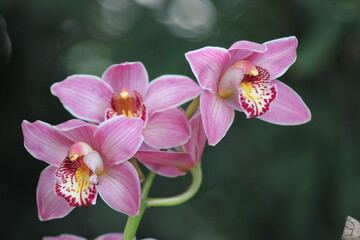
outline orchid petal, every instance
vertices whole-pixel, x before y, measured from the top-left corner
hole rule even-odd
[[[166,75],[159,77],[151,82],[145,99],[145,104],[150,115],[154,112],[158,112],[170,109],[171,108],[179,106],[184,103],[196,97],[201,92],[201,88],[191,79],[187,77],[178,75]]]
[[[117,93],[120,89],[124,88],[124,89],[132,91],[136,90],[144,96],[146,93],[149,80],[148,78],[148,74],[144,66],[141,62],[124,62],[126,63],[112,65],[103,73],[102,78],[105,81],[112,87],[113,91]]]
[[[69,214],[74,208],[69,206],[68,202],[63,198],[59,196],[55,193],[55,175],[58,167],[53,166],[49,166],[44,169],[40,175],[39,181],[38,183],[36,196],[37,198],[38,211],[39,219],[42,221],[58,218],[61,218]]]
[[[56,83],[51,86],[51,90],[52,94],[58,97],[66,109],[75,117],[90,121],[97,122],[102,122],[104,119],[104,113],[107,106],[109,100],[113,92],[108,84],[97,77],[89,75],[74,75],[65,79],[64,81]]]
[[[206,140],[206,136],[203,125],[201,116],[199,111],[198,109],[190,120],[191,130],[192,135],[188,142],[187,143],[183,145],[183,150],[191,154],[194,164],[198,164],[201,160],[201,157],[205,146]]]
[[[226,49],[217,47],[205,47],[200,49],[186,53],[185,56],[190,65],[191,68],[199,83],[201,87],[215,93],[217,92],[217,87],[218,81],[223,69],[227,65],[230,60],[230,55]]]
[[[95,133],[95,138],[101,145],[101,154],[103,157],[105,167],[110,167],[114,165],[125,161],[133,156],[139,148],[143,140],[143,137],[141,133],[143,125],[143,121],[141,119],[133,118],[129,118],[122,116],[118,116],[105,121],[100,124],[98,128]]]
[[[270,105],[270,109],[264,114],[258,117],[258,118],[271,123],[282,125],[296,125],[305,123],[311,120],[311,112],[298,94],[293,90],[282,82],[274,80],[270,83],[275,84],[278,91],[277,96]]]
[[[37,159],[41,160],[53,165],[59,165],[63,160],[66,156],[69,148],[74,142],[61,133],[59,130],[52,126],[47,123],[41,121],[37,121],[33,123],[24,120],[22,124],[22,129],[24,137],[24,143],[25,147],[30,154]]]
[[[43,238],[42,240],[86,240],[86,239],[75,235],[67,234],[61,234],[61,235],[53,237],[48,236]]]
[[[78,119],[73,119],[69,120],[60,124],[56,125],[56,129],[57,128],[63,131],[67,131],[78,127],[87,126],[95,126],[96,128],[96,125],[86,122],[83,121]]]
[[[170,109],[163,112],[159,112],[152,115],[143,131],[144,139],[145,143],[156,149],[164,149],[173,147],[181,145],[187,142],[190,137],[190,126],[183,112],[177,109]]]
[[[119,233],[108,233],[110,234],[105,234],[100,236],[95,239],[96,240],[122,240],[123,238],[123,234]]]
[[[287,37],[283,38],[274,40],[263,43],[267,46],[267,51],[263,53],[255,53],[248,57],[247,59],[257,66],[259,66],[267,70],[270,75],[270,79],[274,79],[279,77],[284,74],[291,65],[295,62],[296,58],[296,50],[298,43],[296,37]]]
[[[135,155],[136,158],[152,171],[160,175],[168,177],[176,177],[184,174],[195,165],[190,154],[186,153],[179,152],[163,151],[154,151],[138,151]]]
[[[263,44],[256,43],[248,41],[238,41],[233,44],[229,49],[229,53],[231,54],[231,65],[236,62],[245,59],[253,53],[255,52],[259,53],[263,53],[267,50],[267,46]]]
[[[205,90],[200,97],[200,109],[203,121],[205,132],[207,136],[209,145],[215,145],[223,138],[230,127],[234,119],[234,114],[235,116],[234,110],[230,107],[220,98]]]
[[[99,193],[103,200],[112,208],[117,211],[125,213],[131,216],[135,216],[139,213],[140,199],[141,201],[140,190],[140,183],[137,171],[135,169],[129,162],[125,162],[113,166],[109,169],[107,169],[105,173],[99,176],[99,182],[98,187]]]
[[[75,142],[84,142],[86,143],[95,150],[98,150],[99,148],[98,144],[94,137],[95,130],[96,130],[98,126],[93,124],[88,123],[80,120],[74,119],[55,126],[57,128],[61,130],[63,134]]]
[[[231,96],[223,99],[226,104],[232,108],[238,111],[243,112],[243,110],[239,102],[239,98],[238,94]]]

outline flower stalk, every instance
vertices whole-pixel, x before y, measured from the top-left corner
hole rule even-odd
[[[195,98],[189,105],[185,112],[185,115],[187,119],[190,119],[193,115],[197,109],[199,105],[200,100],[200,96],[199,96]]]
[[[202,174],[201,165],[199,164],[197,165],[196,165],[190,170],[192,175],[192,182],[190,186],[189,186],[187,190],[180,194],[172,197],[166,198],[148,198],[147,203],[147,207],[151,207],[174,206],[182,204],[186,202],[192,198],[198,191],[201,185],[202,179]]]
[[[145,180],[143,185],[142,192],[142,196],[139,215],[133,217],[129,217],[126,224],[124,231],[123,240],[133,240],[134,238],[140,222],[144,213],[147,208],[147,197],[149,193],[152,183],[156,174],[155,173],[150,171]]]

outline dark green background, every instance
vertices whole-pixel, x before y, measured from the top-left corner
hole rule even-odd
[[[360,49],[360,5],[358,0],[292,0],[288,1],[244,0],[201,1],[213,15],[195,30],[188,25],[193,17],[202,17],[203,11],[191,6],[189,15],[179,16],[186,31],[178,32],[175,25],[166,25],[167,9],[173,8],[176,15],[181,10],[174,0],[166,0],[160,9],[152,9],[127,0],[112,1],[36,0],[32,1],[0,0],[1,126],[1,221],[1,239],[39,239],[43,236],[53,236],[68,232],[91,239],[101,234],[122,231],[127,217],[110,209],[100,198],[95,206],[76,209],[63,219],[40,222],[37,216],[35,193],[39,174],[48,165],[35,159],[25,150],[20,125],[23,119],[34,121],[39,119],[56,125],[72,117],[49,91],[51,85],[73,74],[94,74],[99,76],[111,64],[127,61],[140,61],[144,63],[151,79],[163,74],[183,74],[194,78],[184,56],[185,52],[205,46],[218,46],[227,48],[237,40],[248,40],[260,43],[277,38],[295,35],[299,41],[297,62],[279,79],[299,93],[312,111],[312,121],[302,126],[288,127],[273,125],[257,119],[247,120],[243,113],[237,113],[235,121],[225,138],[215,147],[206,147],[203,159],[203,184],[197,196],[186,204],[176,207],[148,209],[137,233],[138,238],[153,237],[162,240],[223,240],[232,239],[255,240],[340,239],[346,215],[360,219]],[[190,176],[174,179],[156,178],[150,196],[168,196],[182,191],[190,183]]]

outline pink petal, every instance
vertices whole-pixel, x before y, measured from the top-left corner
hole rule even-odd
[[[58,97],[66,109],[73,115],[78,118],[82,119],[96,122],[100,122],[104,121],[105,108],[107,108],[107,104],[113,92],[109,85],[97,77],[89,75],[73,75],[61,82],[53,84],[51,88],[51,92]]]
[[[160,175],[168,177],[176,177],[184,174],[195,165],[190,154],[186,153],[166,151],[159,151],[153,150],[155,151],[138,151],[134,156],[147,167],[151,170],[155,172]]]
[[[217,47],[205,47],[200,49],[186,53],[185,56],[190,65],[191,68],[198,81],[202,88],[206,89],[214,93],[218,92],[217,91],[217,86],[219,78],[224,68],[230,60],[230,55],[226,49]]]
[[[283,83],[274,79],[271,83],[276,85],[278,91],[277,96],[270,105],[270,109],[264,114],[258,117],[263,120],[272,123],[282,125],[296,125],[305,123],[311,120],[311,112],[298,94],[289,87]]]
[[[100,236],[95,239],[96,240],[122,240],[123,238],[123,234],[119,233],[107,233],[109,234],[105,234]]]
[[[136,90],[141,93],[141,95],[145,96],[147,90],[147,86],[149,81],[148,78],[148,74],[144,66],[141,62],[124,62],[126,63],[112,65],[106,70],[102,76],[102,79],[106,81],[113,88],[114,92],[118,92],[122,88],[132,91]]]
[[[149,119],[146,126],[143,131],[144,138],[144,142],[154,148],[159,149],[165,149],[170,148],[181,145],[187,142],[190,137],[190,126],[183,112],[177,109],[171,109],[166,111],[153,114]]]
[[[238,111],[243,112],[243,108],[242,110],[240,103],[239,102],[239,98],[238,94],[231,96],[223,99],[226,104],[230,107],[233,108]]]
[[[98,126],[93,124],[88,123],[80,120],[74,119],[61,124],[55,126],[62,131],[62,133],[75,142],[84,142],[88,144],[91,148],[95,150],[99,150],[99,147],[97,142],[94,137],[95,130],[99,127]]]
[[[24,137],[24,143],[25,147],[32,156],[38,159],[46,162],[53,165],[59,165],[66,156],[69,148],[74,142],[68,138],[57,129],[47,123],[41,121],[37,121],[33,123],[24,120],[22,124],[22,129]]]
[[[250,57],[246,59],[252,62],[252,63],[265,69],[270,73],[270,79],[274,79],[279,77],[284,74],[291,65],[295,62],[296,58],[296,50],[298,43],[296,37],[287,37],[283,38],[274,40],[264,43],[267,47],[267,51],[263,53],[253,53]]]
[[[267,50],[267,46],[263,44],[260,44],[248,41],[237,41],[239,42],[235,42],[229,49],[229,51],[231,55],[231,65],[236,62],[241,60],[245,59],[253,53],[256,52],[261,53],[266,51]]]
[[[36,192],[39,219],[42,221],[58,218],[61,218],[69,214],[74,208],[69,206],[68,202],[63,198],[59,196],[55,193],[55,174],[58,168],[53,166],[49,166],[43,170],[40,176],[37,188],[37,194]]]
[[[215,145],[223,138],[230,127],[234,119],[234,110],[225,103],[223,99],[219,98],[215,95],[205,90],[200,97],[200,109],[203,121],[205,132],[207,136],[209,145]]]
[[[100,153],[103,158],[105,168],[109,167],[127,160],[133,156],[139,148],[143,141],[143,137],[141,133],[143,125],[143,121],[139,119],[135,118],[129,118],[122,116],[118,116],[105,121],[99,126],[95,133],[95,138],[98,142],[101,147],[101,153]]]
[[[105,173],[99,176],[99,182],[98,187],[99,193],[103,200],[112,208],[117,211],[125,213],[131,216],[135,216],[139,213],[139,209],[141,197],[140,188],[140,183],[137,171],[135,169],[129,162],[124,162],[114,166],[109,169],[107,169]]]
[[[199,109],[197,111],[190,120],[191,130],[192,135],[188,142],[187,143],[183,145],[183,150],[191,154],[194,164],[198,164],[201,160],[202,154],[207,140],[202,121],[202,120]]]
[[[61,130],[66,131],[79,127],[86,126],[96,126],[94,127],[98,126],[78,119],[72,119],[63,123],[56,125],[56,129],[57,128]]]
[[[201,92],[201,88],[191,79],[187,77],[178,75],[164,75],[154,80],[150,83],[148,91],[145,100],[145,104],[147,109],[150,113],[163,111],[171,108],[179,106],[184,103],[196,97]]]
[[[41,240],[86,240],[86,239],[75,235],[67,234],[61,234],[61,235],[53,237],[45,237]]]

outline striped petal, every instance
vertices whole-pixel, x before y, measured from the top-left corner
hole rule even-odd
[[[201,87],[210,91],[213,93],[217,93],[217,86],[219,78],[224,68],[229,62],[231,57],[227,50],[223,48],[215,47],[205,47],[200,49],[186,53],[185,56],[190,65],[192,71],[196,77]]]
[[[104,115],[107,104],[113,92],[109,85],[96,76],[86,75],[73,75],[61,82],[53,84],[51,87],[51,91],[54,95],[58,97],[66,109],[75,117],[90,121],[96,122],[100,122],[104,121]]]
[[[150,114],[154,112],[158,112],[167,110],[171,108],[177,107],[186,102],[196,97],[201,92],[201,88],[191,79],[187,77],[179,75],[164,75],[154,80],[150,83],[146,98],[145,99],[145,103]]]
[[[22,129],[24,137],[24,143],[25,147],[31,155],[38,159],[46,162],[53,165],[58,166],[66,156],[67,152],[69,148],[74,142],[63,134],[62,134],[60,130],[49,124],[41,121],[37,121],[33,123],[24,120],[22,124]]]
[[[98,189],[102,199],[111,207],[115,210],[121,212],[125,213],[131,216],[135,216],[139,213],[139,209],[141,197],[140,188],[140,183],[137,171],[135,169],[129,162],[124,162],[114,166],[109,169],[107,169],[105,173],[99,176],[99,180]]]
[[[194,166],[194,163],[191,155],[187,153],[166,151],[152,150],[148,151],[138,151],[134,156],[147,167],[151,170],[155,172],[160,175],[168,177],[176,177],[184,174],[190,169]]]
[[[282,125],[296,125],[305,123],[311,120],[311,113],[309,109],[299,95],[293,90],[282,82],[273,79],[272,83],[276,86],[278,93],[275,99],[270,105],[269,111],[262,115],[258,117],[263,120],[272,123]]]
[[[137,90],[141,95],[145,96],[147,90],[147,86],[149,81],[147,72],[144,66],[141,62],[124,62],[126,63],[112,65],[102,74],[102,79],[109,84],[112,88],[114,92],[118,92],[122,88],[132,91]]]
[[[235,114],[233,109],[225,103],[223,99],[216,96],[208,91],[204,91],[200,98],[200,109],[203,121],[204,127],[205,132],[208,139],[208,143],[213,146],[217,144],[225,135],[230,127],[234,119]]]
[[[145,143],[156,149],[165,149],[175,147],[183,144],[187,142],[190,137],[190,126],[188,121],[184,115],[183,111],[174,108],[163,112],[159,112],[152,115],[143,131],[144,139]]]
[[[298,44],[296,37],[288,37],[282,38],[266,42],[263,44],[267,47],[267,51],[262,53],[255,53],[248,57],[247,59],[257,66],[259,66],[267,70],[270,75],[270,79],[274,79],[279,77],[284,74],[291,65],[295,62],[296,58],[296,51]]]
[[[95,138],[97,142],[101,144],[101,152],[99,152],[103,158],[105,168],[110,167],[114,165],[125,161],[132,157],[136,152],[139,148],[143,140],[142,131],[143,125],[143,121],[139,119],[135,118],[129,118],[122,116],[118,116],[105,121],[100,124],[98,128],[95,133]]]
[[[43,170],[40,176],[36,194],[38,209],[38,214],[41,221],[53,219],[57,218],[61,218],[69,214],[74,208],[69,206],[68,202],[63,198],[59,196],[55,193],[55,174],[58,168],[54,166],[49,166]]]

